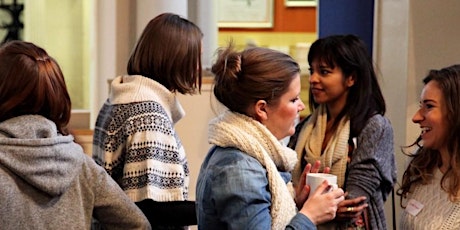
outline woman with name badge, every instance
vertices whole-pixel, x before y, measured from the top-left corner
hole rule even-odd
[[[420,107],[411,120],[420,126],[421,134],[413,144],[407,147],[418,147],[415,152],[405,151],[412,159],[403,175],[402,183],[397,193],[401,198],[401,205],[404,209],[400,224],[400,229],[408,230],[435,229],[460,229],[460,108],[460,65],[455,65],[438,70],[431,70],[428,75],[423,81],[425,85],[421,93]]]

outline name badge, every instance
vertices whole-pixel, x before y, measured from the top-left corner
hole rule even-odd
[[[413,216],[415,216],[422,210],[424,206],[423,204],[419,202],[414,199],[410,199],[405,209],[406,212]]]

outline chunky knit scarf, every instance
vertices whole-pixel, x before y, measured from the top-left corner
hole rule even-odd
[[[259,122],[247,116],[233,112],[227,111],[210,122],[209,129],[209,143],[222,147],[231,147],[236,148],[256,159],[266,168],[268,176],[269,186],[269,190],[271,194],[271,207],[272,229],[284,229],[296,213],[296,206],[291,192],[289,191],[288,186],[292,186],[291,182],[287,186],[278,171],[291,171],[296,163],[296,155],[294,151],[281,145],[281,144],[266,127]]]
[[[348,149],[348,142],[350,130],[350,123],[348,118],[343,118],[340,122],[335,132],[331,137],[323,153],[322,150],[322,144],[325,137],[327,121],[327,111],[326,106],[320,105],[313,113],[300,132],[295,148],[299,161],[293,172],[293,180],[298,181],[302,172],[300,164],[301,157],[304,156],[306,161],[310,163],[320,160],[321,162],[321,168],[327,167],[331,168],[330,174],[337,175],[337,183],[339,187],[343,187],[345,179],[345,175],[347,163]]]

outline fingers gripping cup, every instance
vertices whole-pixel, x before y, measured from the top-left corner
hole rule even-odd
[[[329,190],[325,190],[324,192],[328,192],[338,188],[337,183],[337,176],[332,174],[324,173],[308,173],[307,175],[306,182],[310,187],[310,192],[315,192],[318,187],[322,184],[324,180],[327,180],[329,185],[330,185],[330,189]]]

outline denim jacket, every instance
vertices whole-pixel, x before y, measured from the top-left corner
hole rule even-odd
[[[202,164],[197,184],[196,197],[196,205],[198,224],[198,229],[202,230],[211,229],[249,229],[253,230],[257,229],[266,230],[271,228],[271,217],[270,213],[271,201],[271,195],[268,189],[268,181],[266,169],[254,158],[235,148],[223,148],[215,146],[210,151]],[[316,229],[316,226],[303,214],[297,213],[285,229]],[[288,172],[279,172],[287,184],[291,179],[291,174]]]

